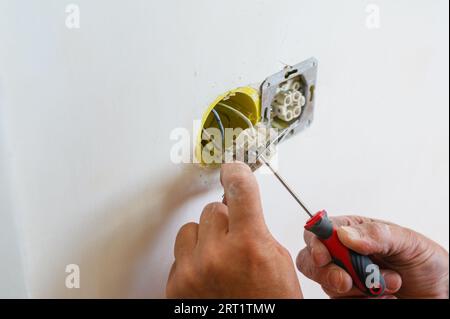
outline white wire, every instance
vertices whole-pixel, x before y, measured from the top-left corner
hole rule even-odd
[[[236,109],[226,104],[222,103],[218,103],[217,106],[219,106],[224,107],[233,112],[238,116],[245,121],[249,128],[251,128],[253,131],[253,125],[252,123],[243,113]]]
[[[217,105],[225,108],[233,112],[234,113],[244,121],[254,134],[255,130],[254,127],[252,123],[243,113],[236,109],[224,103],[219,102]],[[221,150],[221,149],[222,148],[217,145],[216,141],[214,141],[209,133],[204,129],[203,128],[203,133],[205,133],[216,149]],[[226,152],[230,151],[226,148],[225,149],[225,153]]]

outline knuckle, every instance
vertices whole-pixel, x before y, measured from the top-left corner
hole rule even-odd
[[[250,269],[264,269],[270,262],[264,249],[262,249],[256,246],[254,246],[244,251],[243,252],[247,264],[249,268]]]
[[[361,224],[366,223],[375,222],[375,220],[371,218],[357,215],[344,215],[340,216],[331,216],[330,218],[336,226],[349,226]]]
[[[307,249],[305,248],[303,248],[299,253],[296,259],[296,264],[299,271],[309,278],[310,278],[310,274],[311,272],[309,267],[309,263],[307,261],[309,257],[309,253]]]
[[[303,267],[304,259],[304,253],[307,248],[302,248],[304,249],[301,249],[297,255],[296,259],[296,263],[297,267],[299,270]]]
[[[241,252],[241,254],[245,256],[250,260],[255,261],[263,259],[263,257],[267,248],[267,242],[261,241],[255,238],[254,234],[247,232],[240,235],[238,241],[237,245],[237,249]],[[265,243],[262,245],[259,243]]]
[[[214,204],[210,203],[212,204],[207,204],[204,208],[201,214],[200,219],[200,224],[207,222],[211,219],[214,213]]]
[[[217,204],[218,203],[213,202],[212,203],[208,203],[203,209],[202,214],[202,216],[205,215],[213,213],[215,211]]]
[[[252,173],[250,167],[245,163],[240,161],[236,161],[228,165],[231,167],[233,167],[234,168],[228,171],[230,175],[239,173],[243,174],[248,173],[246,174],[250,174]]]
[[[423,237],[420,236],[415,232],[407,228],[395,225],[390,225],[389,228],[391,232],[397,239],[395,247],[398,250],[407,252],[408,255],[414,256],[418,256],[423,255],[423,252],[428,252],[428,247],[422,239]],[[385,254],[392,254],[394,248],[392,244],[390,248]]]
[[[247,231],[240,233],[238,239],[238,245],[240,250],[243,251],[247,251],[251,253],[255,250],[258,245],[257,243],[261,240],[257,237],[258,235],[253,232]]]
[[[238,190],[245,189],[249,188],[252,184],[253,180],[252,182],[253,174],[249,171],[237,171],[239,172],[234,172],[230,174],[229,179],[229,186],[234,189]]]
[[[200,217],[200,223],[207,223],[212,221],[216,218],[222,218],[223,216],[227,216],[228,209],[227,206],[222,203],[216,202],[212,202],[214,203],[210,203],[205,206]]]
[[[387,233],[388,230],[389,232],[388,225],[380,223],[374,222],[373,222],[365,224],[367,225],[367,234],[370,238],[377,239],[385,238]],[[364,232],[362,232],[361,236],[364,236]]]
[[[315,236],[311,238],[310,244],[310,248],[313,249],[317,249],[321,247],[322,246],[324,245],[320,242],[320,241],[318,237]]]
[[[354,218],[355,216],[348,215],[345,215],[341,216],[333,216],[329,218],[333,221],[332,222],[339,226],[349,226],[353,224],[355,224]]]
[[[306,231],[306,229],[303,233],[303,238],[305,243],[308,243],[310,240],[310,238],[312,235],[310,231]]]
[[[291,253],[290,253],[288,249],[287,249],[281,245],[279,245],[281,244],[277,245],[279,253],[281,254],[281,256],[291,259],[292,259]]]
[[[193,222],[189,222],[185,224],[180,228],[179,233],[181,233],[191,230],[192,228],[196,228],[198,225],[197,223]]]
[[[227,206],[222,203],[218,202],[214,202],[207,204],[204,208],[201,215],[210,215],[216,213],[222,213],[226,211],[227,210]]]
[[[271,241],[265,240],[261,241],[257,240],[253,240],[251,241],[247,241],[243,246],[241,252],[250,267],[271,269],[274,264],[274,259],[280,262],[284,262],[288,260],[292,264],[292,258],[288,250],[282,246],[277,242],[273,240]]]
[[[176,241],[182,240],[184,236],[186,233],[191,231],[192,229],[197,228],[198,224],[194,222],[190,222],[185,224],[179,229],[179,230],[177,234]]]

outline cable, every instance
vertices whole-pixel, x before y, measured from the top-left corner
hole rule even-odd
[[[252,123],[243,113],[232,107],[224,103],[218,103],[215,107],[219,106],[225,108],[230,111],[232,112],[243,120],[252,131],[253,132],[255,132],[255,130]],[[222,135],[222,149],[226,151],[225,148],[225,131],[222,120],[221,119],[217,111],[213,108],[212,111],[213,115]],[[206,133],[210,140],[217,149],[219,149],[217,143],[213,140],[211,135],[204,129],[203,128],[203,132]],[[224,114],[228,119],[228,116],[225,112]]]
[[[208,139],[209,137],[209,141],[211,141],[211,142],[215,148],[219,149],[219,147],[215,140],[212,137],[207,130],[203,128],[202,130],[203,134],[205,134]]]
[[[222,145],[224,148],[225,144],[225,132],[224,127],[219,115],[215,109],[212,109],[212,112],[214,117],[221,132],[222,141]]]
[[[218,103],[217,106],[220,106],[225,108],[233,112],[234,113],[243,120],[245,121],[245,122],[248,126],[250,128],[253,130],[253,125],[251,121],[242,113],[236,109],[224,103]]]

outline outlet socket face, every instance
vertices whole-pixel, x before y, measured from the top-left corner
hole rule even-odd
[[[287,66],[281,71],[269,77],[262,83],[260,88],[261,94],[261,114],[263,122],[267,122],[270,127],[286,128],[292,125],[296,125],[291,132],[293,134],[298,133],[310,125],[313,119],[315,96],[314,92],[316,87],[317,68],[318,62],[314,57],[293,66]],[[283,86],[287,86],[295,84],[294,91],[299,91],[304,99],[304,105],[302,105],[300,115],[289,120],[289,117],[281,119],[273,115],[278,112],[274,108],[274,102],[282,90],[290,90]]]

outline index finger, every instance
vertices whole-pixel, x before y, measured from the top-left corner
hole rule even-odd
[[[365,223],[378,221],[384,223],[391,224],[391,223],[367,217],[355,215],[344,215],[340,216],[331,216],[329,217],[335,227],[347,226],[351,226],[360,224]],[[312,232],[305,230],[304,233],[304,240],[308,247],[310,246],[311,239],[315,237],[316,237]]]
[[[228,207],[229,219],[229,231],[236,229],[250,229],[255,230],[266,229],[263,214],[258,185],[255,176],[246,163],[238,162],[226,163],[222,165],[221,172],[221,182],[224,188],[226,203]]]
[[[324,244],[320,242],[320,240],[312,232],[305,230],[303,234],[305,242],[314,262],[317,267],[322,267],[330,262],[331,262],[331,256],[328,251]],[[359,224],[365,222],[369,222],[374,220],[369,218],[360,216],[334,216],[330,218],[333,223],[335,227],[345,226]]]
[[[331,216],[333,217],[329,217],[332,222],[334,226],[338,227],[342,226],[346,226],[354,224],[359,223],[361,217],[357,216]],[[312,239],[317,237],[312,232],[305,229],[304,233],[303,234],[305,243],[309,247],[307,248],[311,248],[311,243]]]

